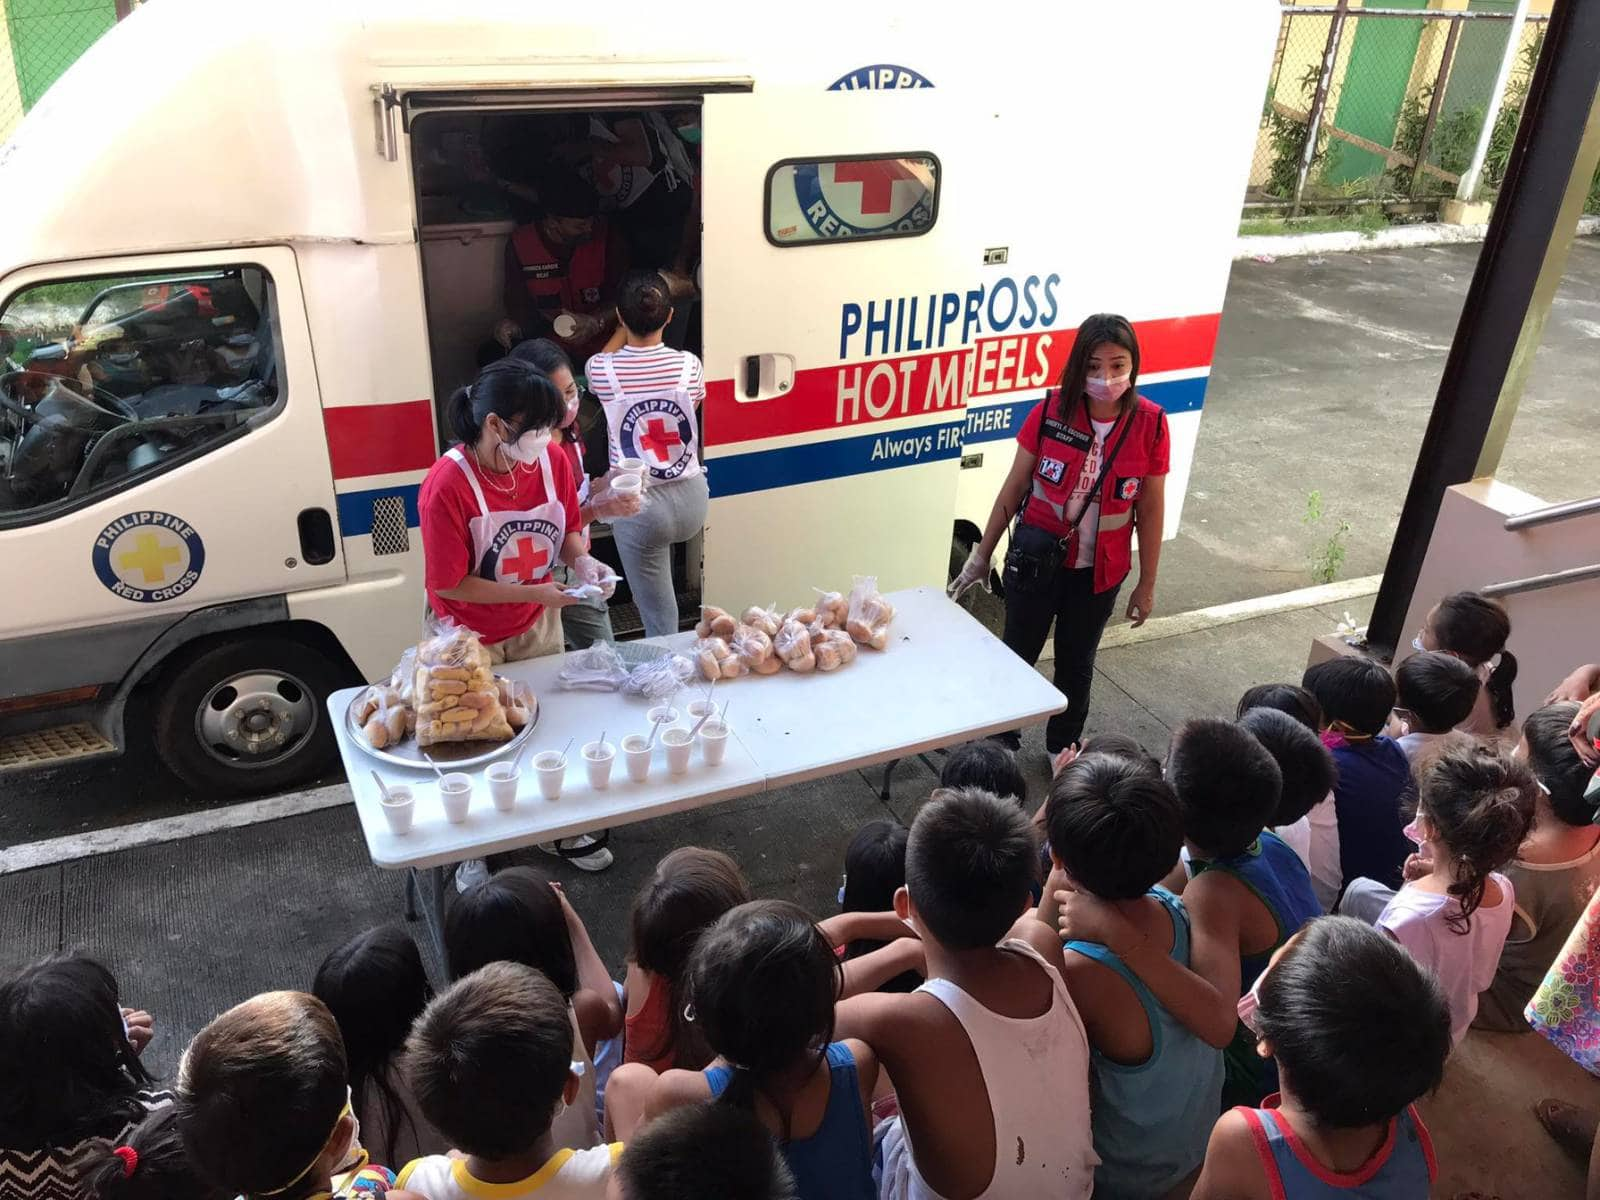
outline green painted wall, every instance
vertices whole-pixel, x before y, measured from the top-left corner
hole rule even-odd
[[[1336,127],[1384,146],[1391,146],[1418,49],[1423,23],[1420,19],[1375,17],[1358,20],[1334,119]],[[1382,175],[1385,166],[1381,157],[1334,139],[1330,144],[1331,163],[1324,176],[1327,182],[1336,183]],[[1385,0],[1383,8],[1425,9],[1428,0]]]
[[[5,16],[18,90],[25,108],[31,108],[62,73],[117,21],[113,0],[6,0]]]

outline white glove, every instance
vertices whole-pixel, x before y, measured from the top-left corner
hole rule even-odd
[[[971,551],[962,569],[947,588],[947,594],[951,599],[959,601],[966,592],[976,585],[981,583],[986,592],[992,590],[989,581],[991,566],[991,557],[982,553],[976,545]]]
[[[609,487],[601,487],[593,492],[590,497],[589,505],[596,518],[607,520],[613,520],[637,515],[643,508],[643,494],[639,492],[627,493],[620,493]]]
[[[597,586],[601,589],[601,598],[609,599],[614,593],[618,578],[608,565],[587,553],[578,557],[573,564],[573,570],[580,583]]]

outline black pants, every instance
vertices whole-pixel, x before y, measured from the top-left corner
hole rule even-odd
[[[1114,608],[1121,585],[1098,594],[1093,591],[1093,567],[1058,570],[1053,590],[1037,595],[1022,595],[1017,587],[1006,591],[1006,612],[1003,641],[1028,664],[1036,664],[1054,619],[1054,685],[1069,699],[1066,711],[1051,717],[1046,728],[1046,747],[1052,754],[1080,740],[1088,711],[1095,656],[1100,639]]]

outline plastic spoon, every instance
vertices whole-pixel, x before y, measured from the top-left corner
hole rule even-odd
[[[390,799],[390,792],[382,778],[374,768],[371,773],[379,789],[382,799],[387,803]]]
[[[423,756],[441,782],[445,779],[445,774],[430,755],[423,753]]]

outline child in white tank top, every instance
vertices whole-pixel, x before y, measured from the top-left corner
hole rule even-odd
[[[858,1037],[872,1046],[896,1083],[901,1114],[878,1129],[879,1195],[887,1200],[937,1200],[949,1194],[988,1200],[1090,1197],[1097,1163],[1090,1130],[1089,1049],[1081,1021],[1062,980],[1062,949],[1057,934],[1029,913],[1017,919],[1028,903],[1039,849],[1029,820],[1015,804],[974,789],[936,791],[913,825],[907,849],[907,885],[896,894],[896,913],[910,921],[922,940],[879,950],[892,973],[904,968],[905,950],[921,948],[929,981],[912,994],[862,994],[839,1004],[835,1037]]]

